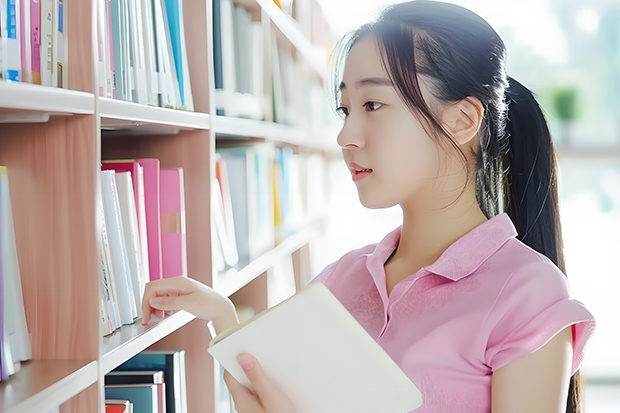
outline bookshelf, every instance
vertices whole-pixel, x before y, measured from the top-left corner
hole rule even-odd
[[[122,327],[110,337],[101,337],[98,329],[99,311],[99,267],[98,263],[100,160],[157,157],[163,166],[184,168],[188,271],[190,276],[221,291],[240,305],[254,304],[256,312],[267,307],[270,284],[267,274],[283,256],[292,259],[296,287],[309,280],[311,244],[324,227],[321,215],[313,217],[278,245],[226,278],[213,270],[210,208],[216,141],[270,142],[277,146],[291,146],[296,152],[317,153],[329,158],[338,155],[334,132],[328,125],[279,125],[267,112],[265,120],[240,119],[216,115],[212,37],[212,2],[183,1],[188,64],[194,104],[194,112],[168,109],[99,97],[97,86],[97,0],[68,2],[65,16],[68,38],[68,80],[66,89],[0,81],[0,164],[8,167],[26,318],[31,336],[33,359],[23,364],[21,371],[0,384],[0,411],[11,413],[44,412],[59,405],[62,412],[104,412],[103,378],[106,373],[144,349],[186,350],[188,412],[216,413],[219,394],[219,368],[205,349],[211,338],[205,323],[182,311],[147,327],[139,323]],[[273,34],[293,50],[306,69],[296,75],[308,76],[325,83],[328,55],[323,44],[312,43],[300,24],[268,0],[238,0],[261,24],[266,39]],[[271,88],[269,59],[265,57],[265,91]]]

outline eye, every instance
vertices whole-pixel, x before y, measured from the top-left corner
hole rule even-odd
[[[367,101],[369,102],[365,102],[363,106],[365,107],[366,111],[371,112],[378,110],[378,109],[384,105],[384,104],[377,102],[371,101]]]
[[[340,115],[344,117],[348,116],[349,114],[349,109],[344,106],[338,106],[340,107],[336,108],[336,112]]]

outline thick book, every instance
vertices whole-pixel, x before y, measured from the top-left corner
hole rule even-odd
[[[339,412],[374,413],[378,412],[409,413],[422,405],[421,393],[402,370],[323,284],[315,283],[310,285],[296,295],[215,337],[209,345],[209,353],[242,384],[251,389],[252,385],[236,360],[236,356],[245,352],[253,354],[276,385],[289,397],[296,407],[298,413]]]

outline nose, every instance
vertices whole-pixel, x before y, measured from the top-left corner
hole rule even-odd
[[[363,129],[359,123],[355,122],[354,118],[350,115],[344,123],[342,128],[337,138],[337,142],[340,147],[344,149],[360,149],[364,147],[365,141],[363,133]]]

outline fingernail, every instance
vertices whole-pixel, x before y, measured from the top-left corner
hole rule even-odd
[[[254,362],[253,357],[246,353],[243,353],[236,357],[238,361],[243,370],[246,371],[251,370],[254,366]]]
[[[162,304],[163,300],[163,299],[158,297],[154,297],[149,300],[149,303],[152,305]]]

